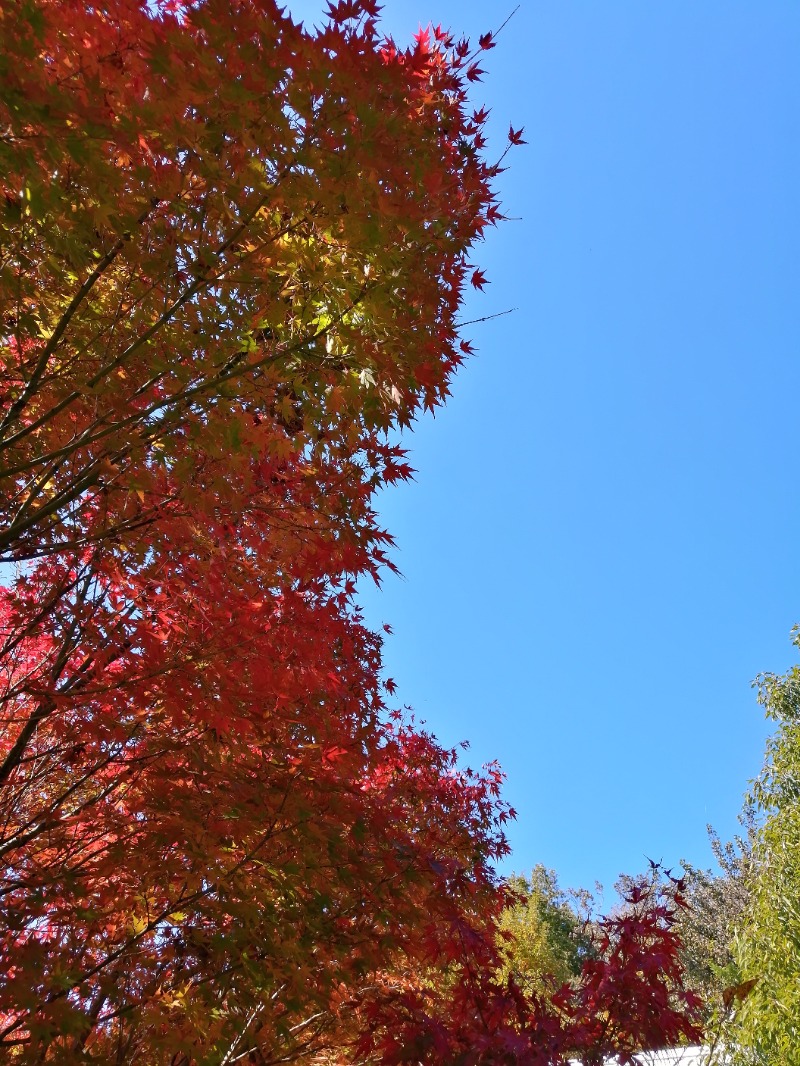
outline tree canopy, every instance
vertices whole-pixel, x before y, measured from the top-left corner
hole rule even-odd
[[[379,577],[391,540],[373,511],[376,490],[410,475],[404,452],[386,434],[446,399],[452,374],[471,349],[457,330],[465,286],[486,280],[470,261],[473,244],[500,215],[490,183],[500,167],[484,159],[486,113],[468,107],[467,86],[480,77],[477,56],[494,45],[489,33],[474,47],[438,28],[420,32],[404,50],[379,34],[375,0],[331,3],[323,28],[309,33],[271,0],[112,0],[95,6],[72,0],[1,0],[0,10],[0,560],[8,577],[0,601],[0,1041],[8,1061],[27,1063],[117,1062],[195,1066],[236,1062],[555,1063],[576,1048],[590,1061],[694,1034],[694,1002],[681,994],[671,911],[655,900],[616,930],[608,960],[595,962],[553,1008],[503,978],[495,931],[505,899],[492,864],[507,851],[498,768],[473,773],[388,701],[393,685],[381,675],[381,637],[365,626],[354,595],[358,577]]]
[[[742,817],[744,835],[726,843],[709,827],[712,850],[717,863],[717,870],[699,869],[684,861],[687,908],[679,914],[676,928],[681,940],[681,956],[685,969],[686,984],[701,995],[710,1027],[715,1030],[724,1025],[733,992],[741,983],[741,975],[735,956],[734,939],[744,921],[749,902],[753,838],[755,834],[754,816],[747,808]]]
[[[555,872],[540,865],[534,868],[529,877],[514,876],[508,882],[514,898],[500,917],[499,928],[504,939],[504,973],[510,976],[527,992],[546,997],[580,975],[584,961],[595,954],[592,937],[587,922],[582,921],[572,901],[560,888]]]
[[[768,743],[764,766],[750,795],[758,815],[754,840],[749,898],[733,945],[739,970],[740,991],[730,1035],[737,1063],[773,1065],[800,1063],[800,809],[800,667],[794,666],[784,675],[765,674],[758,680],[760,701],[777,726]],[[800,633],[795,629],[794,644],[800,648]]]

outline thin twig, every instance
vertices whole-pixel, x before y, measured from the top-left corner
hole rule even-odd
[[[458,323],[455,324],[459,329],[465,326],[484,322],[501,317],[519,310],[515,307],[504,311],[473,319]]]

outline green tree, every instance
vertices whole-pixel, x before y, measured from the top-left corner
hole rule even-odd
[[[735,1020],[728,1039],[737,1063],[752,1063],[761,1066],[797,1066],[800,1062],[800,666],[795,665],[784,675],[764,674],[758,679],[759,701],[778,726],[768,742],[764,766],[750,794],[760,817],[755,836],[750,896],[735,941],[735,953],[741,976]],[[800,630],[795,629],[792,642],[800,649]]]
[[[504,976],[513,976],[517,984],[527,993],[546,997],[580,974],[583,961],[592,954],[593,948],[586,923],[579,914],[579,908],[559,886],[556,873],[539,864],[532,870],[529,878],[517,875],[509,879],[509,886],[517,900],[506,908],[500,920],[500,928],[503,935]]]

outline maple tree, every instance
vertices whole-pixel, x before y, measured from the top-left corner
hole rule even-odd
[[[451,375],[470,350],[456,326],[465,285],[486,282],[468,258],[475,240],[500,217],[490,182],[499,169],[483,159],[485,112],[469,112],[465,86],[481,76],[474,49],[439,29],[421,32],[404,51],[379,35],[375,0],[339,0],[321,30],[310,33],[270,0],[2,2],[0,6],[0,564],[8,576],[0,604],[0,1044],[12,1062],[222,1063],[322,1060],[554,1062],[574,1047],[593,1055],[691,1032],[691,1014],[672,1009],[599,1027],[591,1021],[611,1011],[604,989],[664,987],[676,979],[667,914],[644,909],[608,972],[594,971],[554,1009],[500,979],[495,926],[504,902],[492,865],[506,850],[499,770],[472,773],[412,722],[387,707],[378,636],[363,625],[354,582],[391,564],[372,500],[379,487],[410,476],[404,453],[386,434],[446,398]]]
[[[678,936],[675,931],[676,910],[685,907],[684,882],[676,878],[666,886],[657,876],[631,885],[619,913],[597,920],[592,931],[591,950],[581,964],[580,973],[562,983],[537,981],[538,958],[529,973],[524,941],[516,958],[507,929],[493,951],[484,940],[469,981],[445,985],[443,993],[414,1000],[409,996],[393,1013],[390,1033],[384,1034],[383,1061],[398,1062],[420,1062],[552,1065],[570,1061],[595,1066],[611,1061],[634,1066],[640,1051],[670,1047],[700,1038],[698,997],[683,988]],[[517,973],[507,978],[508,945]],[[430,1002],[439,1009],[431,1016]],[[497,979],[506,970],[505,981]]]

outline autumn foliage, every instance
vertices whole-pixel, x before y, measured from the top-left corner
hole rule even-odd
[[[365,627],[354,598],[356,578],[381,573],[390,539],[373,512],[375,491],[410,474],[404,454],[385,434],[446,399],[451,376],[470,349],[456,328],[465,285],[486,280],[468,259],[476,239],[500,217],[490,185],[497,169],[483,158],[485,114],[469,111],[465,87],[480,76],[474,49],[437,28],[403,51],[379,34],[373,0],[341,0],[313,33],[269,0],[180,2],[4,0],[0,4],[0,554],[5,584],[0,602],[0,1040],[6,1062],[173,1064],[314,1061],[551,1063],[576,1050],[592,1055],[693,1034],[684,1008],[641,992],[675,985],[669,916],[651,908],[619,936],[619,954],[554,1003],[536,1002],[497,978],[496,919],[504,903],[492,866],[506,851],[499,771],[468,772],[430,736],[387,706],[379,636]]]

